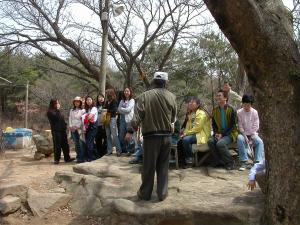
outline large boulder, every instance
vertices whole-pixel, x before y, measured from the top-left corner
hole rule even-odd
[[[53,152],[53,144],[50,137],[49,138],[49,134],[45,135],[37,134],[35,135],[33,135],[33,140],[36,146],[36,153],[34,157],[34,158],[38,160],[42,158],[42,154],[46,156],[48,156],[52,154]]]
[[[130,158],[109,156],[106,156],[98,160],[88,163],[79,164],[73,167],[73,172],[57,172],[55,176],[56,181],[62,184],[66,189],[66,193],[72,193],[73,197],[70,203],[72,209],[76,214],[99,216],[102,218],[103,224],[108,225],[116,224],[121,225],[130,224],[134,225],[193,224],[220,225],[218,224],[235,225],[243,224],[248,225],[257,224],[262,210],[263,200],[263,195],[260,190],[249,192],[246,188],[247,174],[246,172],[218,170],[210,168],[192,168],[184,170],[170,170],[169,177],[169,197],[162,202],[159,202],[154,188],[151,201],[139,201],[136,196],[136,192],[141,183],[140,172],[140,166],[127,164]]]

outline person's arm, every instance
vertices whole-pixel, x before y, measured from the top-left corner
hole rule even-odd
[[[259,119],[257,111],[253,111],[252,114],[253,112],[253,119],[254,119],[251,129],[253,133],[254,134],[255,132],[256,134],[259,129]]]
[[[132,129],[136,130],[144,118],[145,116],[145,106],[144,95],[143,95],[139,97],[135,105],[134,111],[134,115],[132,120],[130,124],[132,128]]]
[[[124,101],[122,100],[119,105],[118,110],[121,114],[129,114],[132,110],[134,107],[135,103],[134,99],[132,99],[128,102],[128,106],[126,108],[122,107],[121,103]]]
[[[238,111],[237,114],[238,120],[238,124],[239,132],[242,134],[244,134],[245,131],[243,125],[243,115],[242,111]]]
[[[72,128],[73,127],[72,122],[72,118],[71,120],[72,114],[72,109],[70,109],[69,118],[69,128]]]
[[[214,110],[212,114],[212,121],[213,135],[214,137],[216,135],[218,131],[217,124],[215,120],[215,114],[214,116],[215,112],[214,111],[216,110]]]
[[[47,116],[50,121],[53,122],[58,121],[60,117],[59,112],[56,110],[51,110],[47,112]]]
[[[174,96],[173,108],[171,116],[171,123],[175,123],[176,121],[177,114],[177,110],[176,97]]]
[[[248,176],[248,189],[253,190],[256,186],[256,184],[255,177],[258,172],[265,170],[265,160],[264,160],[260,162],[255,164],[254,165],[251,169]]]
[[[234,101],[240,103],[242,102],[242,97],[237,93],[231,90],[230,93],[231,94],[230,98]]]
[[[118,104],[116,100],[113,100],[109,105],[108,109],[107,107],[107,112],[110,113],[116,113],[118,110]]]

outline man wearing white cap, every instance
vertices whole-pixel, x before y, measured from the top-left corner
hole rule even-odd
[[[140,200],[150,200],[151,198],[154,182],[155,170],[157,175],[157,192],[158,198],[161,202],[167,197],[168,189],[168,180],[169,156],[171,143],[172,125],[175,121],[177,110],[175,95],[170,92],[166,89],[166,84],[168,80],[168,73],[162,72],[156,72],[152,81],[153,89],[147,91],[143,93],[137,98],[137,102],[135,106],[135,110],[134,117],[131,123],[132,127],[136,130],[138,126],[142,126],[144,156],[143,154],[142,183],[137,194]],[[130,138],[131,134],[127,134],[127,138]]]

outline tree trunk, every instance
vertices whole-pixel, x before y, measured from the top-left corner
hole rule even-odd
[[[236,90],[239,94],[241,97],[244,94],[246,94],[247,81],[247,77],[245,71],[244,66],[240,59],[239,58],[238,63],[237,75],[236,84]],[[250,94],[249,92],[248,94]]]
[[[219,26],[237,52],[243,64],[256,99],[261,121],[261,129],[264,135],[266,158],[268,162],[267,173],[268,182],[265,209],[261,225],[294,225],[299,224],[300,218],[300,139],[300,112],[300,55],[292,36],[292,25],[289,18],[289,14],[280,0],[204,0]]]

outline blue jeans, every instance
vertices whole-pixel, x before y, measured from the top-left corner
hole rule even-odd
[[[112,145],[114,144],[118,153],[121,153],[122,151],[119,140],[117,134],[117,121],[115,117],[112,117],[110,120],[110,121],[109,125],[105,126],[107,139],[107,153],[112,153]]]
[[[95,158],[94,143],[94,141],[97,133],[97,129],[95,128],[91,129],[88,129],[86,133],[86,144],[87,160],[90,161],[97,159]]]
[[[137,146],[135,156],[135,160],[138,161],[142,161],[143,157],[143,151],[142,142],[138,143]]]
[[[232,165],[233,163],[233,159],[229,151],[228,146],[232,141],[231,137],[227,136],[223,136],[219,141],[216,141],[214,137],[211,137],[208,141],[207,143],[214,159],[215,163],[218,164],[227,166],[228,165]]]
[[[125,115],[121,114],[120,117],[119,134],[118,136],[120,144],[122,151],[122,152],[126,153],[127,152],[126,145],[125,137],[127,130],[125,118]]]
[[[78,131],[78,130],[73,131],[75,132],[71,132],[71,136],[73,140],[75,145],[76,155],[76,160],[79,162],[84,160],[84,152],[82,146],[82,145]]]
[[[264,159],[264,145],[262,139],[257,135],[253,135],[251,138],[253,143],[254,151],[254,162],[258,162]],[[246,161],[248,160],[247,149],[248,147],[245,141],[245,139],[243,135],[239,134],[237,138],[237,144],[239,152],[239,160],[242,161]]]
[[[197,142],[196,135],[194,134],[192,135],[188,135],[184,137],[183,138],[183,145],[185,158],[192,157],[192,144],[196,144]]]

